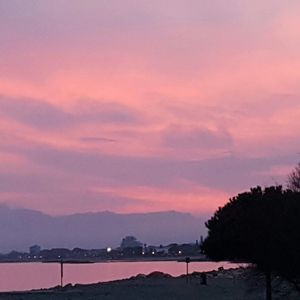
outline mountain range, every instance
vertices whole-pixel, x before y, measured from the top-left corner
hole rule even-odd
[[[202,235],[206,234],[204,223],[207,219],[207,216],[197,217],[190,214],[172,211],[148,213],[121,214],[105,211],[105,212],[77,214],[62,216],[51,216],[38,211],[27,209],[13,209],[1,204],[0,209],[0,253],[6,253],[12,250],[23,251],[27,251],[30,246],[37,244],[46,249],[55,248],[71,248],[78,247],[88,249],[110,247],[117,247],[125,236],[130,235],[134,236],[143,243],[155,245],[174,243],[178,243],[195,242]]]

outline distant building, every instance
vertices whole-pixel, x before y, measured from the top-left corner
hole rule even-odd
[[[175,244],[171,244],[173,245],[170,245],[168,252],[171,255],[180,256],[187,255],[191,256],[192,255],[198,255],[200,254],[200,250],[198,245],[196,244],[183,244],[179,245]]]
[[[137,240],[134,236],[126,236],[126,237],[122,239],[121,245],[120,245],[122,249],[128,248],[132,248],[141,247],[143,246],[143,244]]]
[[[40,253],[41,256],[45,259],[61,259],[68,258],[72,257],[72,251],[68,249],[64,248],[52,248],[54,249],[46,250],[42,250]]]
[[[167,255],[169,251],[170,247],[168,246],[164,246],[160,245],[159,247],[154,247],[154,251],[155,251],[157,255]]]
[[[34,245],[29,248],[29,252],[31,256],[36,256],[40,254],[41,248],[41,247],[37,245]]]

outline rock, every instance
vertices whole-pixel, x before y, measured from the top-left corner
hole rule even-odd
[[[169,274],[168,274],[161,272],[157,271],[155,271],[151,273],[146,276],[148,278],[171,278],[173,277]]]

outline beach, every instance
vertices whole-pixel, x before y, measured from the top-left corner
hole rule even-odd
[[[255,300],[264,299],[265,291],[263,275],[250,268],[240,268],[238,269],[220,270],[205,273],[207,280],[207,285],[201,284],[202,278],[200,273],[194,273],[188,276],[183,275],[178,277],[174,277],[160,272],[154,272],[148,275],[140,274],[134,277],[127,279],[104,283],[98,283],[86,285],[79,284],[73,285],[68,285],[62,288],[56,287],[50,289],[27,291],[29,292],[16,292],[0,293],[0,300],[75,300],[79,299],[84,300],[93,300],[97,299],[118,300],[116,299],[131,300],[170,299],[174,300],[181,299],[228,300],[234,299]],[[273,298],[294,300],[299,299],[299,293],[288,283],[276,277],[273,280]]]

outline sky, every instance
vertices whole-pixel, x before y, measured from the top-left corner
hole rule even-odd
[[[199,214],[212,212],[236,194],[257,185],[285,184],[287,175],[300,159],[300,2],[296,0],[121,0],[0,0],[0,202],[11,206],[35,209],[54,215],[110,210],[123,213],[174,210]]]

